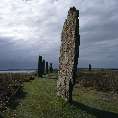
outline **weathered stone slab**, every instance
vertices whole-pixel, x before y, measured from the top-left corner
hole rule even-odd
[[[72,93],[73,87],[75,83],[75,79],[77,68],[79,53],[80,38],[79,31],[79,18],[78,20],[79,15],[79,11],[74,7],[73,7],[68,11],[68,15],[66,20],[65,20],[61,36],[61,45],[60,49],[59,66],[58,78],[57,85],[57,95],[61,97],[65,100],[71,102],[72,100]]]

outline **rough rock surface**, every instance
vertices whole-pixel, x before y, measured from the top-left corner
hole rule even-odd
[[[73,87],[75,83],[75,79],[77,68],[79,53],[80,38],[79,31],[79,18],[78,20],[79,15],[79,11],[74,7],[73,7],[68,11],[68,15],[66,20],[65,20],[61,36],[61,44],[60,51],[59,64],[59,68],[57,84],[57,95],[61,97],[66,101],[72,102],[72,95]]]

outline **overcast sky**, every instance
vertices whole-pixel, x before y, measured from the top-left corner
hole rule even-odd
[[[0,69],[17,68],[36,68],[37,66],[38,55],[42,55],[48,62],[53,62],[54,66],[58,65],[59,52],[60,44],[60,38],[63,24],[67,15],[67,11],[68,11],[70,7],[74,6],[80,10],[80,37],[81,35],[80,42],[80,50],[79,67],[88,67],[89,62],[95,67],[105,67],[118,68],[118,52],[117,54],[118,48],[118,0],[0,0]]]

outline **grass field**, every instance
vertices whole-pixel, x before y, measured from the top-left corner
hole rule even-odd
[[[76,83],[73,94],[73,102],[71,105],[64,102],[61,98],[57,98],[56,95],[56,78],[55,74],[50,76],[46,76],[43,78],[36,78],[36,79],[29,82],[25,82],[23,87],[16,96],[10,102],[6,111],[1,113],[1,118],[118,118],[118,96],[114,95],[110,92],[105,92],[97,91],[93,89],[87,88],[86,89],[81,87],[81,89]],[[53,79],[50,78],[51,77],[53,77]],[[51,79],[45,79],[49,78]]]

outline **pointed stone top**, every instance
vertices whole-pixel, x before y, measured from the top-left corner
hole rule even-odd
[[[71,7],[69,11],[76,11],[76,9],[73,5],[73,7]]]
[[[79,16],[79,10],[77,10],[74,6],[70,8],[68,12],[69,17],[71,13],[72,15],[74,11],[75,12],[76,12],[78,18]]]

